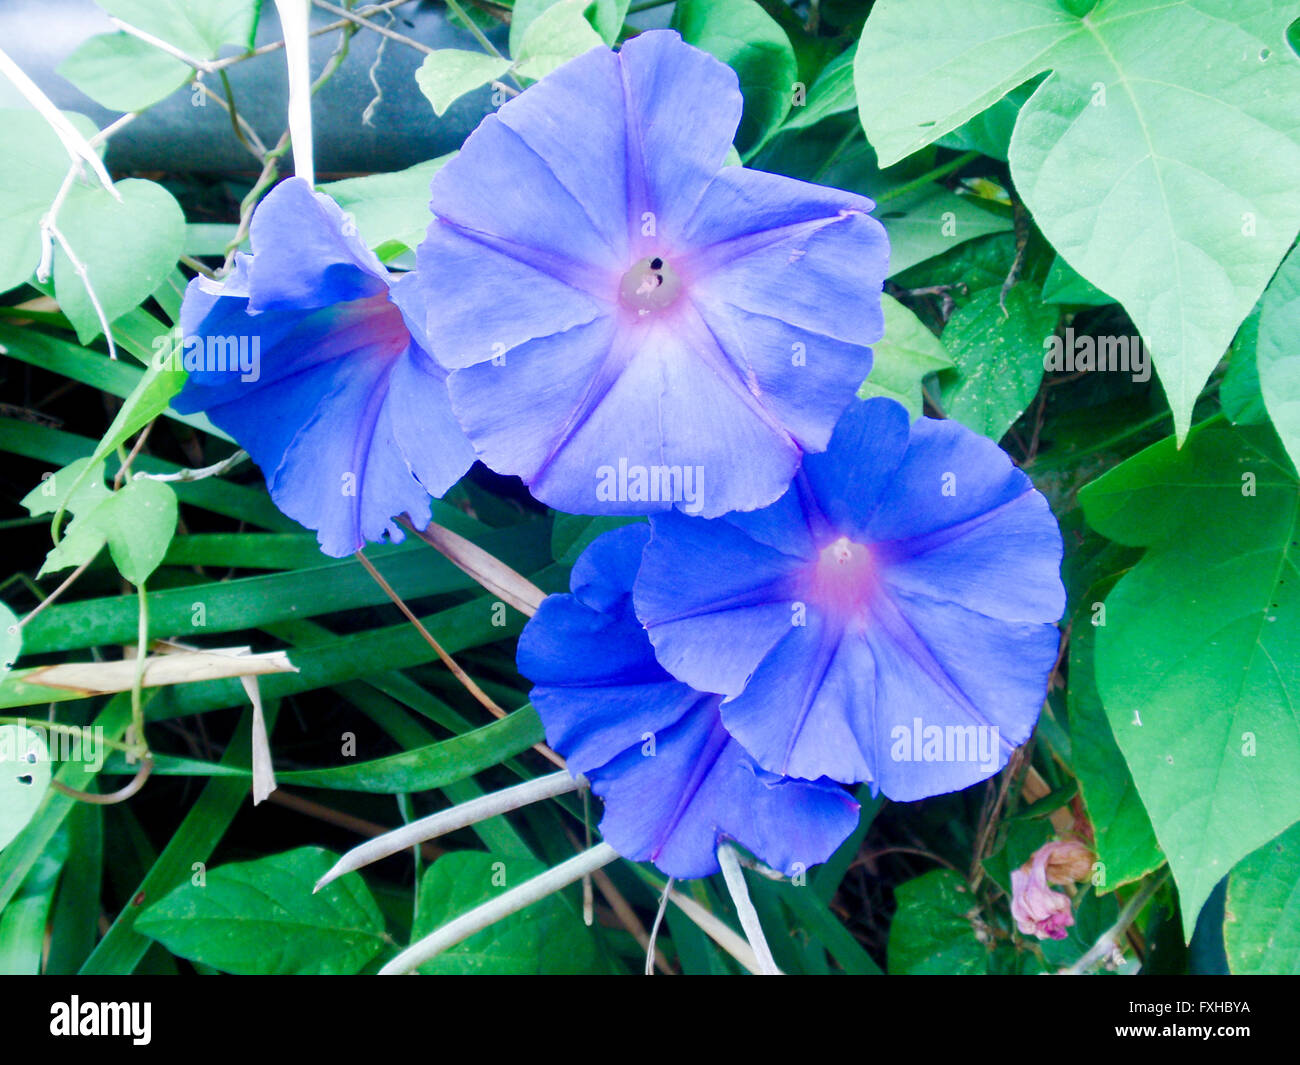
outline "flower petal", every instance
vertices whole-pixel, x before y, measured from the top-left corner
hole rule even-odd
[[[776,771],[795,777],[825,776],[840,781],[875,780],[876,714],[875,662],[863,640],[845,634],[840,626],[814,613],[803,626],[791,627],[762,660],[741,694],[720,707],[725,726],[762,766],[783,767]]]
[[[631,608],[631,587],[650,531],[641,523],[607,533],[591,544],[573,570],[571,595],[548,597],[520,638],[519,669],[536,682],[531,696],[546,726],[548,740],[567,758],[572,771],[585,773],[607,806],[600,828],[607,841],[628,859],[654,861],[662,871],[677,877],[704,876],[717,871],[716,849],[723,839],[734,839],[769,864],[791,874],[827,859],[852,830],[859,810],[850,796],[830,783],[786,780],[761,771],[720,724],[717,695],[696,692],[663,672]]]
[[[685,237],[691,251],[682,266],[695,277],[695,286],[707,301],[778,318],[809,333],[857,345],[867,346],[881,339],[884,327],[879,295],[888,271],[888,241],[881,224],[867,214],[872,202],[851,194],[745,168],[729,167],[716,174]]]
[[[523,247],[559,253],[575,261],[621,270],[628,261],[629,234],[626,194],[625,147],[627,132],[618,55],[606,49],[594,49],[557,70],[486,118],[465,142],[459,154],[436,174],[431,185],[431,208],[437,217],[465,231],[492,234]],[[581,116],[581,135],[575,135],[574,116]]]
[[[922,418],[913,423],[909,447],[894,471],[894,489],[880,499],[878,507],[873,510],[865,533],[874,542],[905,540],[938,532],[984,516],[1033,490],[1032,482],[992,440],[970,431],[956,421]],[[865,402],[864,406],[878,406],[890,401],[878,399]]]
[[[531,698],[545,725],[548,743],[564,753],[571,772],[586,774],[598,769],[630,746],[640,748],[646,736],[674,724],[702,696],[673,681],[656,662],[633,615],[627,592],[635,575],[649,531],[645,525],[635,525],[600,538],[600,548],[583,552],[571,575],[573,595],[549,595],[519,638],[517,661],[520,671],[535,683]]]
[[[174,404],[181,411],[203,410],[246,449],[265,473],[272,498],[285,513],[316,531],[324,552],[338,556],[354,552],[367,540],[403,538],[392,518],[405,512],[422,527],[429,519],[429,490],[441,494],[464,473],[473,459],[472,449],[451,415],[443,373],[416,345],[401,311],[390,299],[387,273],[335,225],[343,220],[337,207],[299,183],[280,185],[256,211],[254,255],[237,257],[235,272],[221,284],[198,278],[189,285],[181,314],[184,336],[181,359],[191,375]],[[308,250],[301,263],[288,263],[282,251],[300,245]],[[333,297],[360,291],[361,297],[332,303]],[[278,277],[276,265],[295,277]]]
[[[1060,618],[1066,604],[1059,574],[1063,548],[1058,526],[1044,497],[1036,491],[1030,490],[991,511],[935,533],[883,545],[880,553],[885,583],[891,588],[940,601],[951,601],[990,617],[1007,621],[1046,622]],[[1015,580],[1005,579],[1008,572],[1015,572]]]
[[[289,178],[275,187],[256,208],[249,231],[254,252],[250,268],[250,311],[317,308],[387,292],[386,269],[356,233],[355,226],[330,197],[314,192],[303,178]]]
[[[684,44],[674,31],[650,31],[625,42],[619,54],[628,124],[627,145],[627,215],[640,226],[645,212],[653,213],[657,238],[678,242],[712,178],[722,167],[740,122],[743,102],[735,72],[706,52]],[[648,252],[635,251],[632,259]]]
[[[435,357],[450,370],[499,360],[529,341],[548,338],[588,323],[609,312],[609,304],[579,290],[580,279],[574,274],[561,275],[573,265],[567,260],[559,262],[517,249],[504,249],[435,219],[417,253],[417,277],[424,293],[424,330],[433,341]]]
[[[855,543],[874,543],[869,520],[884,500],[901,494],[895,473],[909,446],[909,420],[905,407],[883,398],[851,402],[838,423],[827,452],[807,457],[802,472],[811,495],[810,519],[816,530],[815,537],[820,544],[837,535],[845,535]],[[909,495],[907,505],[916,506],[916,498]]]
[[[827,859],[852,831],[858,819],[858,804],[840,788],[824,782],[786,779],[763,772],[728,734],[717,715],[716,699],[703,701],[657,739],[654,758],[646,758],[633,747],[593,777],[593,791],[607,803],[600,826],[603,837],[629,860],[649,860],[668,875],[681,878],[706,876],[718,872],[717,847],[723,839],[735,840],[770,866],[792,877]]]
[[[723,520],[710,521],[671,514],[651,518],[652,535],[634,591],[636,614],[648,631],[659,661],[673,676],[699,690],[735,695],[742,690],[761,660],[787,634],[798,620],[792,613],[792,604],[797,598],[791,575],[801,561],[749,538],[742,530]],[[746,634],[743,640],[734,638],[738,628]]]
[[[938,603],[899,594],[887,596],[876,614],[878,623],[866,633],[876,664],[875,780],[886,795],[901,802],[960,789],[987,778],[1005,765],[1011,751],[1029,737],[1041,708],[1061,635],[1054,625],[1032,625],[997,621],[950,603]],[[893,744],[914,730],[919,719],[921,729],[938,728],[944,737],[944,754],[934,758],[912,746],[901,758]],[[949,752],[948,737],[956,744]]]
[[[1059,531],[1047,505],[999,448],[961,426],[922,419],[910,428],[902,405],[884,399],[852,404],[823,454],[809,456],[790,491],[772,508],[715,521],[656,515],[637,584],[636,607],[662,665],[687,684],[728,695],[720,710],[726,727],[764,769],[795,777],[871,780],[893,799],[912,799],[962,787],[993,774],[1033,729],[1060,638],[1054,622],[1063,608]],[[944,757],[894,758],[894,731],[918,719],[945,739],[952,730],[971,730],[979,757]],[[964,498],[955,506],[943,491],[944,475],[954,473]],[[879,528],[917,534],[881,542]]]
[[[432,496],[441,497],[466,473],[475,460],[474,449],[465,436],[452,412],[444,371],[423,351],[412,345],[406,354],[394,362],[388,384],[390,416],[396,443],[410,470]]]

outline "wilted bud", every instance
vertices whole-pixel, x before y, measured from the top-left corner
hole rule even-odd
[[[1047,881],[1052,884],[1061,885],[1086,881],[1091,876],[1095,855],[1085,844],[1075,841],[1055,841],[1044,845],[1039,851],[1046,853],[1045,868]]]

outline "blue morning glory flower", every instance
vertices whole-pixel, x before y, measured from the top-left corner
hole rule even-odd
[[[887,269],[887,240],[864,197],[723,163],[742,113],[737,77],[728,67],[665,30],[629,40],[618,54],[600,47],[566,64],[487,117],[431,183],[433,222],[417,257],[430,334],[450,339],[435,354],[451,370],[452,406],[483,461],[498,472],[521,476],[538,500],[574,514],[636,514],[671,508],[708,516],[767,505],[786,489],[804,454],[824,450],[837,417],[871,367],[871,346],[883,333],[879,294]]]
[[[906,409],[890,399],[872,399],[849,407],[824,453],[809,457],[788,492],[770,508],[708,521],[672,513],[651,517],[652,535],[635,588],[636,613],[647,628],[659,661],[682,682],[728,696],[719,709],[725,726],[765,769],[790,776],[870,781],[893,800],[911,800],[959,789],[994,774],[1034,728],[1057,651],[1065,595],[1059,574],[1062,540],[1047,501],[994,443],[954,422],[922,418],[909,427]]]
[[[722,840],[734,840],[772,867],[792,876],[827,859],[852,831],[858,819],[858,804],[841,788],[829,782],[789,780],[760,769],[723,727],[717,711],[721,697],[696,691],[670,677],[656,661],[650,643],[632,610],[631,589],[650,529],[641,522],[609,532],[593,542],[571,571],[572,594],[548,596],[520,636],[518,658],[520,671],[535,682],[531,698],[544,723],[548,742],[565,757],[572,773],[585,775],[606,806],[600,829],[606,841],[627,859],[654,862],[666,875],[686,878],[718,872],[717,849]]]
[[[317,532],[322,551],[335,557],[352,553],[368,541],[404,537],[393,518],[404,513],[421,529],[430,520],[429,494],[441,496],[473,463],[473,452],[451,413],[444,370],[432,359],[420,316],[406,313],[414,278],[395,280],[362,242],[338,205],[296,177],[278,185],[255,210],[251,226],[252,255],[239,254],[232,274],[219,283],[199,276],[190,283],[181,310],[182,362],[190,377],[172,405],[180,412],[206,411],[213,423],[230,434],[263,470],[272,499],[284,513]]]

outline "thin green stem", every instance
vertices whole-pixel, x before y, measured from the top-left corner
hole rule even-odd
[[[485,51],[498,58],[506,58],[491,42],[458,2],[458,0],[445,0],[447,7],[461,20]],[[518,89],[522,90],[523,84],[511,69],[507,73]]]
[[[836,144],[814,174],[812,180],[819,183],[824,176],[862,132],[860,123],[855,121]]]
[[[138,625],[135,667],[131,695],[132,719],[134,734],[134,750],[148,759],[149,750],[145,735],[145,725],[142,692],[147,659],[148,637],[148,612],[147,597],[145,585],[142,581],[137,587],[138,603]]]
[[[875,198],[877,205],[899,198],[942,178],[982,156],[980,152],[971,150],[933,169],[913,180],[885,191]]]
[[[53,722],[8,716],[0,716],[0,725],[15,725],[32,728],[36,728],[80,737],[85,735],[85,729],[90,726],[65,725]],[[130,744],[101,737],[98,742],[104,746],[127,753],[131,753],[135,750]]]

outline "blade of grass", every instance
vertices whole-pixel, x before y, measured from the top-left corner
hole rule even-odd
[[[70,856],[59,884],[52,921],[50,945],[45,970],[47,974],[68,975],[76,972],[92,952],[98,938],[98,922],[100,913],[104,855],[103,821],[104,807],[76,803],[67,817]]]

